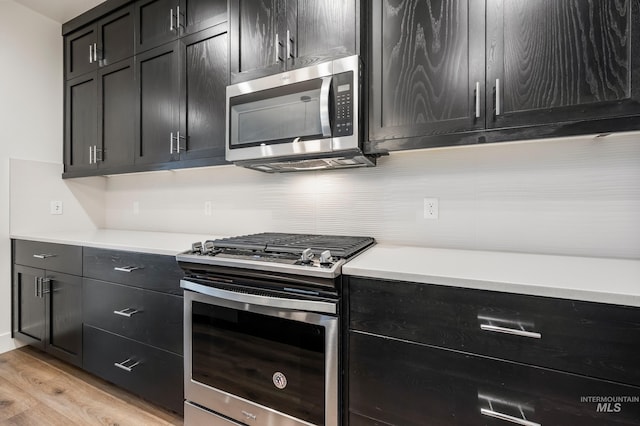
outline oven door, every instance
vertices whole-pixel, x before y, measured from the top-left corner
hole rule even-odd
[[[309,303],[309,310],[319,308],[335,312],[336,302],[312,301],[239,293],[210,287],[183,280],[182,285],[185,290],[185,400],[237,421],[253,425],[338,425],[338,321],[336,316],[305,311],[305,302]],[[286,308],[290,301],[294,309]]]

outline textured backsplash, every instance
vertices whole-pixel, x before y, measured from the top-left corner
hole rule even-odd
[[[214,168],[158,172],[110,177],[107,181],[105,197],[105,224],[107,228],[205,233],[212,235],[231,235],[267,231],[326,233],[374,236],[379,242],[440,247],[612,257],[640,258],[640,134],[624,134],[601,138],[580,138],[439,149],[396,153],[381,159],[377,168],[270,175],[231,166]],[[423,220],[423,201],[425,197],[439,198],[439,220]],[[211,203],[210,216],[206,213],[205,204]]]

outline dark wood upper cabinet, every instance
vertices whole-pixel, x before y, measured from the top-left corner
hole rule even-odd
[[[329,59],[358,53],[358,40],[360,8],[358,0],[259,0],[240,0],[229,2],[230,61],[231,84],[276,73],[289,69],[298,68]]]
[[[135,95],[134,62],[132,58],[103,68],[98,73],[98,135],[96,159],[97,168],[110,168],[118,166],[130,165],[134,164],[135,128]]]
[[[129,6],[109,14],[95,23],[73,32],[65,37],[65,46],[66,56],[65,60],[66,78],[71,79],[132,56],[134,52],[133,33],[133,7]]]
[[[177,39],[182,36],[190,34],[213,26],[225,21],[227,17],[227,0],[143,0],[135,4],[136,28],[136,52],[142,52],[160,45]]]
[[[487,5],[487,85],[489,114],[486,126],[492,128],[522,126],[640,114],[640,32],[637,28],[640,16],[638,2],[631,0],[572,0],[566,1],[544,0],[531,1],[515,0],[488,0]]]
[[[64,151],[65,172],[94,169],[97,167],[93,162],[93,148],[97,143],[97,77],[95,71],[67,81],[65,85],[65,118],[64,141]]]
[[[228,58],[227,25],[223,24],[181,39],[181,68],[180,135],[185,137],[180,142],[180,160],[189,160],[201,158],[212,158],[216,157],[223,161],[225,156],[225,139],[226,87],[228,83]]]
[[[484,25],[484,3],[472,0],[413,0],[402,2],[386,0],[373,0],[370,33],[371,45],[370,74],[370,139],[377,140],[412,137],[472,130],[484,128],[484,46]]]
[[[135,163],[162,163],[178,159],[178,155],[175,140],[180,138],[178,117],[180,102],[179,79],[180,47],[178,41],[136,55],[136,77],[138,88],[138,95],[136,109],[136,123],[135,128],[136,142]]]

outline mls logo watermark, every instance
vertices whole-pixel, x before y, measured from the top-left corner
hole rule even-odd
[[[595,407],[597,413],[621,413],[625,405],[622,404],[636,403],[640,403],[640,396],[583,396],[579,398],[581,403],[589,403],[596,404]]]

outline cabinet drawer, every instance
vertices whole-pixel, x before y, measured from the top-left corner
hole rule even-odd
[[[356,415],[378,420],[380,424],[403,425],[501,425],[510,423],[490,416],[491,412],[498,413],[518,419],[526,418],[532,425],[640,425],[640,402],[602,403],[591,402],[584,398],[627,398],[640,400],[640,388],[504,361],[443,349],[355,332],[351,332],[349,355],[349,410]]]
[[[165,294],[143,289],[88,279],[85,279],[83,293],[84,323],[99,328],[154,346],[179,354],[183,354],[183,298],[175,295]]]
[[[83,276],[95,279],[145,288],[168,293],[181,295],[180,280],[183,276],[183,272],[179,267],[174,256],[158,255],[142,253],[101,249],[85,247],[84,252],[84,271]]]
[[[636,385],[640,385],[640,365],[637,361],[637,354],[640,347],[640,308],[629,307],[452,287],[356,278],[350,277],[350,328],[373,333],[540,366]]]
[[[76,275],[82,275],[82,247],[76,246],[25,240],[14,240],[14,262],[17,264],[53,271]]]
[[[84,369],[128,390],[162,407],[181,413],[183,409],[183,358],[172,353],[148,346],[114,334],[85,325],[84,329],[84,354],[83,365]]]

